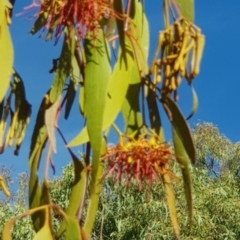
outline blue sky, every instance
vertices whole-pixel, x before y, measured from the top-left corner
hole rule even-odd
[[[195,10],[195,23],[202,29],[202,33],[206,36],[206,43],[201,68],[201,73],[194,81],[194,86],[199,98],[199,109],[189,122],[191,126],[201,121],[211,122],[216,125],[224,135],[234,142],[240,141],[239,127],[240,119],[240,96],[239,92],[240,88],[240,50],[239,46],[240,40],[240,17],[239,13],[240,7],[240,0],[224,1],[210,0],[212,1],[196,1]],[[4,154],[0,156],[0,164],[12,168],[14,177],[15,178],[19,172],[28,171],[28,166],[27,164],[31,134],[34,126],[35,120],[39,105],[45,93],[48,89],[54,76],[48,73],[51,66],[52,59],[58,57],[60,53],[61,42],[55,47],[53,42],[45,42],[44,38],[38,39],[39,33],[32,37],[29,33],[33,22],[24,16],[14,17],[12,23],[11,30],[15,51],[15,57],[14,66],[24,80],[27,94],[27,99],[32,105],[32,115],[30,125],[24,142],[22,146],[18,157],[13,156],[13,148],[7,148]],[[156,46],[158,32],[163,28],[163,21],[161,7],[161,1],[157,0],[145,0],[146,11],[150,26],[151,36],[151,55]],[[81,117],[76,107],[69,121],[61,120],[59,124],[68,141],[72,139],[79,131],[82,125]],[[191,93],[185,82],[181,87],[179,104],[184,114],[187,115],[191,112]],[[60,175],[60,168],[68,163],[70,159],[61,140],[57,141],[58,154],[53,156],[54,162],[57,167],[57,175]],[[23,1],[17,0],[15,6],[14,15],[22,11],[24,6],[30,5],[31,1]],[[168,127],[166,124],[166,135],[169,141]],[[82,150],[74,148],[75,153]]]

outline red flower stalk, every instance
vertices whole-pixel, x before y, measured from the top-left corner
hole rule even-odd
[[[127,136],[123,138],[127,140],[124,142],[121,140],[117,146],[112,146],[108,147],[106,154],[101,158],[107,162],[106,164],[107,166],[103,178],[110,175],[114,177],[116,181],[117,180],[121,182],[122,178],[126,183],[128,187],[132,179],[136,181],[140,190],[142,189],[142,183],[145,182],[148,184],[148,189],[150,189],[155,179],[160,176],[160,178],[165,174],[170,174],[172,178],[176,176],[169,170],[169,163],[173,157],[173,154],[170,146],[165,143],[160,143],[158,139],[154,135],[149,138],[145,135],[140,135],[137,141]]]

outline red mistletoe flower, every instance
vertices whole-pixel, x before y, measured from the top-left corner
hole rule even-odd
[[[154,180],[159,177],[161,178],[164,174],[168,174],[172,177],[176,177],[169,169],[169,163],[173,157],[173,154],[170,146],[165,143],[160,143],[156,136],[152,136],[148,137],[145,135],[140,135],[137,141],[127,136],[123,137],[125,141],[121,140],[117,146],[108,146],[106,154],[101,158],[106,161],[106,169],[105,173],[103,177],[111,175],[118,181],[125,181],[128,187],[132,179],[136,181],[138,185],[139,189],[142,189],[142,183],[145,182],[148,184],[148,189],[150,189]]]
[[[35,0],[29,7],[25,8],[25,12],[31,10],[35,8],[40,8],[39,12],[36,15],[41,23],[42,23],[43,31],[47,29],[51,33],[55,32],[55,39],[58,40],[61,34],[66,26],[70,26],[76,28],[77,32],[77,37],[82,38],[86,32],[90,32],[96,34],[97,30],[99,26],[99,21],[105,18],[105,19],[111,17],[113,13],[111,6],[111,1],[107,0]]]

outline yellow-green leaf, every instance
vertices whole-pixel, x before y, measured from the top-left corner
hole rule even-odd
[[[55,75],[52,87],[50,93],[50,99],[51,103],[53,103],[58,99],[59,95],[61,95],[66,80],[70,73],[72,64],[72,59],[74,55],[75,43],[75,32],[72,30],[69,35],[66,33],[63,44],[62,50],[57,69]]]
[[[196,153],[195,148],[190,131],[186,121],[183,116],[181,112],[175,102],[169,97],[164,95],[162,98],[163,105],[171,122],[174,129],[177,133],[192,163],[195,163],[196,159]]]
[[[54,240],[54,239],[51,233],[51,229],[46,225],[44,225],[40,230],[34,237],[33,240]]]
[[[180,167],[182,172],[184,187],[185,196],[187,203],[189,218],[190,227],[192,226],[193,218],[193,210],[192,191],[192,185],[191,176],[189,168],[189,160],[184,147],[180,138],[177,132],[173,127],[172,129],[173,142],[174,146],[176,159],[179,164]]]
[[[167,202],[169,210],[169,212],[173,228],[175,234],[178,240],[179,238],[180,240],[180,233],[179,224],[178,224],[176,208],[175,203],[175,197],[173,188],[170,177],[167,173],[165,173],[162,178],[163,178],[163,182],[165,193],[165,195]]]
[[[175,1],[179,4],[182,16],[188,20],[192,22],[194,22],[194,0],[177,0]]]
[[[107,93],[107,97],[103,121],[103,126],[102,130],[104,131],[109,128],[116,118],[118,114],[121,109],[127,90],[131,75],[132,69],[135,63],[134,58],[132,52],[128,50],[132,48],[127,38],[126,43],[127,50],[126,53],[126,62],[124,58],[123,50],[121,48],[120,51],[119,56],[110,79],[109,85]],[[83,128],[83,130],[67,145],[70,147],[81,145],[89,140],[88,131],[87,133],[87,128]]]
[[[67,220],[65,236],[65,240],[79,240],[83,239],[81,237],[80,227],[79,223],[76,218],[68,216]]]
[[[1,68],[0,75],[0,101],[1,103],[3,99],[9,86],[10,78],[12,70],[13,64],[13,49],[12,42],[8,27],[7,17],[5,14],[5,2],[4,0],[0,0],[1,4],[0,7],[3,7],[2,9],[0,8],[0,21],[1,19],[0,26],[0,64]],[[2,10],[4,15],[5,16],[1,16],[2,14]],[[1,6],[3,2],[4,2],[4,6]]]
[[[0,176],[0,188],[7,197],[10,197],[11,195],[7,187],[4,182],[4,180],[2,176]]]

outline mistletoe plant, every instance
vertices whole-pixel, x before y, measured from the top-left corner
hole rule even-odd
[[[175,199],[172,182],[176,178],[169,165],[172,160],[177,161],[182,172],[185,194],[188,210],[190,227],[193,219],[193,209],[191,183],[189,164],[195,162],[195,149],[187,123],[178,106],[178,88],[184,78],[192,90],[193,96],[193,108],[188,120],[197,109],[197,96],[192,85],[193,80],[199,73],[200,65],[204,44],[204,37],[198,27],[193,24],[194,7],[193,0],[163,0],[163,14],[165,30],[160,31],[156,50],[151,60],[149,54],[149,25],[142,1],[134,0],[34,0],[32,4],[23,11],[25,15],[30,11],[36,19],[31,31],[33,35],[37,33],[49,40],[53,39],[56,45],[60,38],[64,38],[61,52],[59,58],[53,60],[53,66],[50,72],[54,74],[54,78],[40,105],[31,141],[29,160],[30,177],[29,182],[29,211],[22,215],[12,219],[5,225],[2,236],[4,240],[11,239],[11,230],[15,221],[30,215],[36,233],[33,239],[90,239],[98,206],[101,186],[107,176],[129,186],[136,183],[140,190],[151,191],[152,183],[160,179],[164,187],[166,199],[175,235],[180,239],[180,233],[175,205]],[[6,0],[0,0],[0,123],[0,149],[2,154],[5,147],[15,144],[14,152],[17,156],[25,134],[31,112],[31,106],[26,99],[23,81],[17,71],[13,69],[13,48],[8,26],[11,22],[11,12],[13,5]],[[51,202],[51,196],[48,186],[48,168],[52,165],[51,156],[56,150],[55,132],[58,131],[72,159],[75,173],[68,206],[65,212]],[[72,141],[66,142],[60,127],[57,123],[62,114],[62,109],[65,109],[64,118],[68,119],[74,98],[79,95],[79,107],[86,124]],[[164,109],[172,128],[173,150],[165,141],[159,108]],[[48,149],[43,180],[39,179],[38,170],[43,150],[47,144]],[[77,157],[70,148],[85,144],[84,162]],[[116,145],[108,144],[109,131],[112,127],[118,133],[119,141]],[[61,221],[59,229],[53,229],[52,222],[57,215]],[[117,125],[116,118],[121,113],[124,120],[124,127]],[[1,177],[0,183],[7,196],[10,195]],[[87,212],[84,220],[81,214],[86,206]],[[15,101],[13,109],[11,101],[13,97]]]

